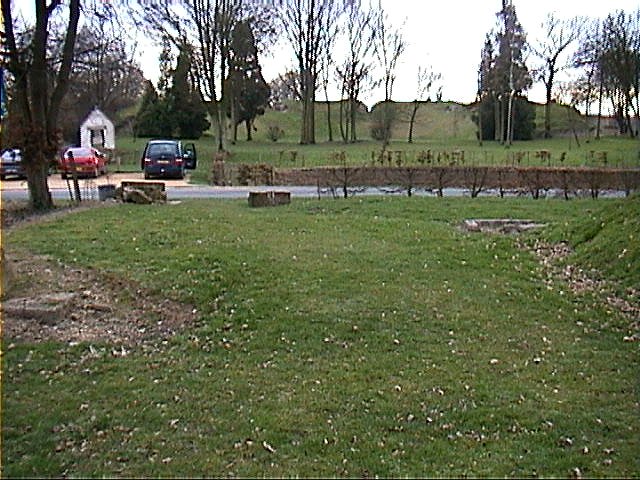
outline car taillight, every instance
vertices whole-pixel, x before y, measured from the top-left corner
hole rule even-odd
[[[176,162],[177,164],[181,164],[183,161],[183,159],[181,158],[176,158]]]
[[[144,163],[150,163],[153,161],[149,158],[145,158],[144,161]]]

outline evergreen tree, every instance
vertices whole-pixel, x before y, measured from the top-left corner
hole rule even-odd
[[[148,137],[161,137],[170,138],[175,137],[193,139],[200,137],[205,130],[211,125],[207,118],[207,111],[200,97],[193,87],[189,79],[189,75],[191,59],[189,49],[186,45],[180,49],[175,70],[170,70],[170,53],[165,49],[161,55],[161,77],[159,83],[160,95],[156,90],[151,82],[147,81],[140,108],[136,117],[135,132],[137,136]]]
[[[500,30],[487,35],[482,52],[480,68],[480,80],[479,89],[481,105],[483,139],[491,138],[503,142],[509,142],[516,137],[515,132],[526,132],[529,127],[516,125],[517,121],[522,121],[529,116],[514,115],[519,105],[522,113],[526,112],[527,107],[517,98],[532,85],[531,77],[524,61],[524,56],[527,46],[525,33],[517,18],[515,7],[511,1],[502,0],[502,9],[497,15],[499,20]]]
[[[150,81],[146,80],[144,91],[140,107],[137,113],[135,121],[134,130],[136,136],[147,137],[159,136],[160,132],[159,119],[161,118],[159,110],[161,106],[157,92],[153,85]]]
[[[200,97],[189,80],[189,73],[191,66],[191,55],[190,48],[186,45],[182,45],[177,60],[177,64],[172,76],[172,85],[168,90],[166,96],[168,119],[171,125],[171,132],[181,138],[195,139],[200,137],[204,131],[210,127],[210,123],[207,118],[207,111]]]

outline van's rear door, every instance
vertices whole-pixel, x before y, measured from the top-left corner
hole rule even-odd
[[[197,157],[196,148],[194,143],[184,144],[184,155],[185,169],[195,170],[197,166]]]

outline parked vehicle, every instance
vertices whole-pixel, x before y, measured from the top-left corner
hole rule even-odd
[[[184,178],[185,170],[194,170],[197,165],[197,155],[194,143],[184,144],[177,140],[150,140],[145,147],[141,160],[141,168],[144,172],[144,178],[147,179],[154,177]]]
[[[67,148],[60,159],[59,168],[63,179],[73,175],[74,164],[76,173],[80,177],[97,177],[107,172],[107,158],[103,153],[93,148],[77,147]]]
[[[22,162],[21,150],[9,148],[4,150],[3,150],[0,156],[0,179],[4,180],[8,177],[14,177],[20,179],[25,178],[26,174]]]

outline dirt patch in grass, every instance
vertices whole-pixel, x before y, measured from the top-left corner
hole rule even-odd
[[[156,342],[166,340],[181,330],[197,322],[199,314],[194,307],[151,294],[127,278],[112,274],[66,265],[45,256],[34,255],[15,246],[9,246],[5,244],[2,249],[3,303],[11,299],[21,298],[30,299],[49,294],[74,293],[62,318],[50,323],[46,318],[37,319],[24,315],[2,313],[2,333],[6,342],[36,342],[49,341],[72,342],[104,342],[119,345],[133,346],[145,342]],[[47,214],[34,215],[16,205],[8,209],[3,205],[2,218],[3,230],[28,222],[35,222],[70,213],[76,209],[57,209]],[[87,204],[80,208],[90,208],[98,206]]]

